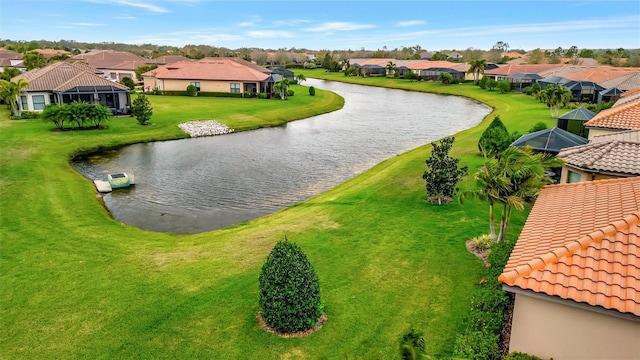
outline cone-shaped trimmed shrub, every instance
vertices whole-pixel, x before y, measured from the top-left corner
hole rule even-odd
[[[323,306],[321,302],[318,278],[311,264],[299,246],[291,242],[286,238],[277,243],[272,250],[263,266],[259,280],[260,286],[260,300],[261,316],[266,324],[279,333],[292,333],[307,330],[313,327],[318,323],[323,311]]]

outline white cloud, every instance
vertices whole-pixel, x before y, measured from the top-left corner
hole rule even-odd
[[[254,30],[256,31],[251,31],[247,32],[247,36],[253,38],[290,38],[294,37],[294,34],[290,32],[284,31],[259,30]]]
[[[408,27],[413,26],[422,25],[426,24],[426,21],[420,20],[409,20],[407,21],[402,21],[397,23],[396,25],[399,27]]]
[[[166,13],[170,11],[165,8],[149,3],[145,1],[135,0],[111,0],[107,1],[103,0],[85,0],[92,3],[109,4],[116,4],[120,5],[133,7],[146,10],[151,12],[158,13]]]
[[[307,31],[314,32],[340,31],[350,31],[367,29],[371,29],[376,27],[375,25],[367,24],[361,24],[350,22],[325,22],[318,26],[307,29]]]
[[[69,24],[75,26],[90,27],[95,27],[106,26],[103,24],[96,23],[80,22],[74,22],[76,23],[71,23]]]

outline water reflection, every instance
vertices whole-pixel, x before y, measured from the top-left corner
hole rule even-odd
[[[149,230],[178,233],[194,233],[221,228],[263,216],[316,195],[365,171],[383,160],[477,124],[491,110],[485,106],[467,99],[313,80],[308,80],[305,84],[337,92],[346,99],[344,108],[335,112],[290,123],[283,127],[211,137],[130,145],[116,152],[95,156],[73,165],[90,179],[104,179],[109,172],[135,173],[136,187],[126,191],[118,190],[104,196],[104,201],[113,216],[120,221]]]

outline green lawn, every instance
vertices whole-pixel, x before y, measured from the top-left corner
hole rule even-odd
[[[143,231],[112,220],[95,195],[93,185],[69,166],[68,157],[79,152],[129,143],[185,137],[175,124],[192,119],[215,119],[239,130],[275,125],[339,108],[342,99],[321,90],[311,98],[303,87],[293,87],[297,94],[286,102],[250,99],[150,97],[154,108],[153,126],[141,127],[131,118],[112,119],[106,131],[52,132],[53,125],[34,121],[10,121],[4,109],[0,114],[0,348],[3,358],[156,358],[277,359],[396,358],[399,338],[412,327],[425,332],[428,353],[436,358],[450,357],[457,332],[461,329],[474,285],[484,275],[483,263],[465,250],[464,240],[488,231],[487,205],[477,202],[439,206],[426,204],[422,174],[429,145],[387,160],[365,173],[317,197],[274,214],[226,229],[193,235],[173,235]],[[259,271],[272,246],[285,235],[302,247],[317,271],[328,317],[325,327],[307,338],[283,339],[263,331],[256,323]],[[468,84],[447,86],[380,79],[353,79],[372,85],[396,86],[421,91],[447,92],[477,99],[493,107],[512,131],[523,131],[541,119],[551,124],[547,108],[524,95],[490,93]],[[454,152],[473,168],[482,162],[476,154],[476,141],[492,114],[479,127],[457,134]],[[516,236],[524,223],[525,213],[515,213],[509,236]],[[325,76],[318,69],[307,76]],[[473,186],[469,176],[463,187]]]

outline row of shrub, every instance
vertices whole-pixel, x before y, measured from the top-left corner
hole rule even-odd
[[[489,91],[498,90],[502,93],[506,93],[511,91],[511,84],[508,80],[504,80],[496,81],[495,79],[485,76],[479,80],[478,84],[481,89],[488,89]]]
[[[37,119],[41,117],[41,112],[31,111],[21,111],[19,116],[11,115],[10,118],[12,120],[22,120]]]
[[[457,338],[455,344],[455,355],[463,358],[479,360],[487,360],[500,359],[505,355],[501,351],[502,333],[504,326],[504,319],[505,311],[511,300],[503,290],[498,278],[504,269],[515,243],[514,241],[506,240],[492,243],[488,260],[490,264],[488,268],[485,282],[477,287],[472,297],[470,309],[463,332]]]
[[[69,104],[52,104],[45,107],[41,115],[43,121],[54,123],[57,129],[64,129],[65,124],[73,124],[76,129],[89,128],[100,128],[102,124],[112,117],[112,113],[110,109],[99,104],[93,104],[79,101],[75,101]]]

